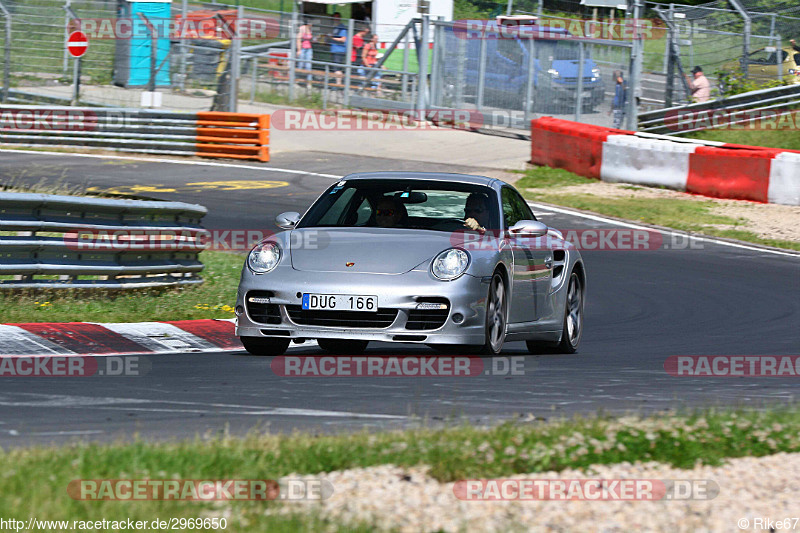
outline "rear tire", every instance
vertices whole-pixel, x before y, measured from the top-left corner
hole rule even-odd
[[[286,338],[258,337],[239,337],[245,349],[251,354],[258,356],[275,356],[283,354],[289,346],[290,339]]]
[[[363,353],[370,342],[366,340],[352,340],[336,339],[322,338],[317,340],[320,348],[330,353],[340,355],[357,355]]]

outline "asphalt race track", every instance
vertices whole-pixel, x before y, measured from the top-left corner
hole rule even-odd
[[[525,356],[524,343],[507,343],[503,357],[524,356],[525,375],[454,378],[282,378],[270,371],[270,359],[228,353],[149,356],[153,367],[147,375],[135,378],[0,378],[0,447],[75,439],[109,440],[136,434],[152,440],[220,433],[243,433],[252,429],[333,431],[443,424],[464,420],[485,424],[516,417],[550,417],[603,410],[651,412],[671,408],[689,409],[701,406],[767,406],[798,399],[799,378],[690,378],[669,376],[662,365],[670,355],[800,355],[800,256],[695,241],[693,248],[640,251],[582,251],[589,276],[583,341],[579,353],[572,356]],[[270,229],[275,215],[286,210],[302,211],[332,180],[353,170],[437,170],[461,172],[475,169],[309,152],[277,155],[269,165],[222,166],[177,164],[0,151],[0,182],[37,183],[43,180],[129,192],[151,197],[200,203],[210,208],[204,224],[210,229]],[[614,228],[615,224],[547,209],[533,209],[544,222],[559,229]],[[434,354],[426,347],[372,343],[367,354]],[[255,189],[243,183],[267,180],[287,184]],[[307,344],[290,347],[290,354],[320,353]]]

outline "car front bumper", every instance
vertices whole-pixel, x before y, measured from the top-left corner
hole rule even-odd
[[[438,281],[426,270],[415,270],[397,275],[337,272],[301,272],[287,266],[259,276],[247,271],[243,273],[237,296],[237,308],[236,335],[250,337],[280,337],[292,339],[334,338],[392,342],[415,342],[429,344],[484,344],[485,310],[490,279],[465,274],[454,281]],[[287,306],[300,306],[303,293],[322,294],[377,295],[379,309],[398,310],[389,327],[360,327],[311,325],[298,323],[290,317]],[[422,301],[439,298],[447,299],[449,303],[446,320],[437,329],[410,329],[406,327],[410,312]],[[267,323],[255,320],[245,299],[251,291],[269,291],[269,304],[275,304],[280,314],[280,323]],[[336,320],[347,320],[349,311],[336,311]]]

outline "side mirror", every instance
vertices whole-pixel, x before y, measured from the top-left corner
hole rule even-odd
[[[537,237],[544,236],[548,231],[548,226],[539,221],[529,220],[521,220],[509,229],[510,234],[527,235]]]
[[[300,214],[297,212],[284,212],[277,216],[275,220],[277,226],[283,229],[292,229],[296,226],[300,219]]]

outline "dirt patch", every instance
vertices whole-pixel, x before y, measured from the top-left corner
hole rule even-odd
[[[713,225],[721,229],[736,229],[750,231],[761,237],[765,238],[796,241],[800,242],[800,206],[791,206],[775,204],[765,204],[749,201],[718,199],[684,193],[672,190],[602,182],[546,189],[528,189],[532,192],[546,193],[550,195],[564,195],[583,194],[606,198],[667,198],[709,202],[716,205],[710,209],[710,214],[726,216],[743,221],[738,225]]]

